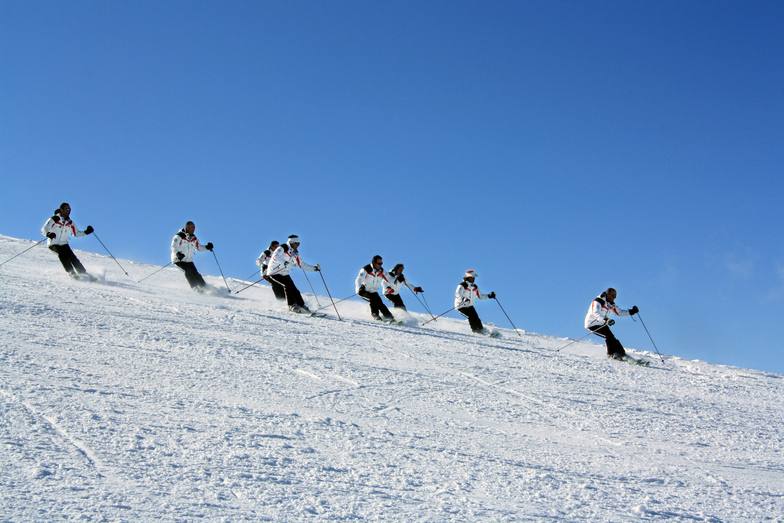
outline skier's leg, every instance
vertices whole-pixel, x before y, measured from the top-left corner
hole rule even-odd
[[[393,308],[400,308],[405,310],[406,308],[399,294],[384,294],[385,298],[393,304]]]
[[[270,277],[283,286],[287,303],[288,306],[299,305],[298,298],[299,293],[290,276],[288,275],[275,275]],[[301,296],[299,298],[301,301]]]
[[[65,254],[68,258],[71,265],[78,274],[85,274],[86,270],[79,260],[73,252],[69,245],[64,245]]]
[[[369,303],[371,315],[374,319],[380,320],[379,311],[377,303],[374,297],[378,298],[378,294],[369,292],[365,290],[361,290],[356,294],[361,298]]]
[[[174,264],[183,270],[187,281],[190,287],[193,289],[204,287],[206,283],[196,269],[194,264],[191,262],[177,262]]]
[[[375,303],[377,314],[381,314],[384,319],[390,320],[394,319],[394,317],[383,302],[380,296],[376,293],[372,293],[372,299]],[[371,302],[371,306],[374,304]]]
[[[281,284],[277,282],[273,279],[267,276],[263,278],[269,282],[271,286],[276,299],[282,301],[286,299],[285,288]]]
[[[468,319],[471,330],[476,333],[482,332],[483,326],[478,314],[473,306],[469,307],[463,308],[458,309],[458,313],[459,312]]]
[[[75,274],[75,270],[70,257],[66,255],[65,246],[57,245],[52,245],[48,248],[57,254],[60,261],[63,267],[67,273],[71,274]]]
[[[605,339],[605,342],[608,356],[612,357],[623,358],[625,355],[625,351],[621,343],[617,340],[609,327],[605,325],[601,326],[591,327],[590,329],[595,334]]]
[[[191,278],[192,282],[191,286],[197,288],[202,288],[206,286],[206,282],[195,266],[195,264],[191,263],[192,270],[191,274]]]

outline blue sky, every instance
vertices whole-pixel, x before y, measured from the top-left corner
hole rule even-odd
[[[244,279],[255,269],[254,260],[270,241],[298,233],[304,260],[320,264],[334,298],[349,296],[358,270],[378,253],[388,267],[403,262],[410,281],[423,287],[434,314],[452,307],[454,290],[466,269],[476,269],[481,290],[494,291],[518,329],[564,337],[583,336],[583,318],[592,298],[609,286],[617,288],[619,306],[636,306],[662,353],[784,373],[782,318],[784,314],[784,246],[781,241],[784,152],[784,5],[780,2],[298,2],[3,2],[0,8],[0,164],[3,192],[1,234],[38,240],[40,227],[62,201],[70,202],[77,226],[90,225],[115,256],[160,265],[168,263],[171,236],[191,219],[200,238],[213,243],[225,275]],[[626,347],[654,349],[641,324],[625,317],[613,329]],[[481,319],[509,326],[497,303],[488,300],[477,305]],[[212,255],[197,254],[195,264],[205,274],[219,274]],[[94,237],[72,240],[73,248],[105,253]],[[402,296],[412,310],[423,311],[410,292]],[[310,290],[302,274],[293,275],[301,290]],[[323,294],[320,278],[309,275],[317,291]]]

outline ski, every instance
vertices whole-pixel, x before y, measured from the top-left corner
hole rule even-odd
[[[317,312],[312,312],[308,310],[301,309],[295,310],[290,309],[287,311],[293,314],[304,315],[319,318],[323,318],[327,317],[327,313]]]
[[[611,358],[610,359],[623,362],[634,365],[643,366],[647,367],[650,366],[650,361],[639,359],[634,358],[627,355],[623,359]]]
[[[80,280],[90,282],[97,282],[98,280],[99,279],[86,273],[81,275],[78,275],[69,273],[70,277],[75,280]]]

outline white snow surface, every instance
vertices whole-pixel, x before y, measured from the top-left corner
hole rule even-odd
[[[367,304],[356,299],[339,302],[340,321],[330,305],[322,319],[288,313],[264,283],[230,296],[221,276],[205,276],[213,291],[201,295],[189,289],[180,270],[169,266],[140,283],[136,281],[160,268],[120,259],[128,277],[111,257],[75,251],[97,282],[70,279],[54,254],[41,245],[0,267],[0,446],[0,521],[393,521],[397,522],[504,521],[784,521],[784,383],[782,375],[723,366],[633,350],[629,353],[652,361],[650,368],[606,359],[603,345],[586,339],[556,353],[571,340],[490,326],[502,335],[496,339],[471,334],[465,320],[443,318],[421,327],[428,314],[411,312],[401,327],[371,322]],[[34,244],[30,241],[0,236],[0,263]],[[311,309],[330,304],[329,298],[303,293]],[[301,290],[310,289],[301,273],[293,273]],[[197,266],[209,266],[207,256],[196,257]],[[411,294],[406,304],[422,310]],[[578,333],[583,318],[574,318]]]

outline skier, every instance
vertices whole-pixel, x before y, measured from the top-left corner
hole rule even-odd
[[[268,265],[267,274],[272,280],[284,288],[285,296],[290,311],[298,313],[311,312],[309,308],[306,306],[300,293],[289,274],[290,270],[295,266],[310,272],[320,271],[320,265],[311,266],[301,260],[298,251],[300,240],[297,235],[290,235],[286,243],[278,247],[273,253]]]
[[[207,285],[203,278],[197,270],[193,261],[193,255],[195,251],[211,251],[213,248],[213,243],[208,243],[202,246],[194,234],[195,230],[195,225],[192,221],[188,221],[185,227],[178,232],[173,238],[171,245],[171,257],[172,263],[182,269],[191,288],[200,291]]]
[[[282,301],[286,299],[285,289],[283,286],[266,275],[266,272],[273,253],[280,245],[278,241],[272,241],[268,249],[262,252],[262,253],[256,261],[256,264],[261,267],[260,271],[262,278],[270,284],[277,300]]]
[[[394,317],[383,303],[377,291],[382,281],[389,284],[393,277],[382,268],[383,262],[381,255],[377,255],[372,258],[371,264],[366,265],[361,269],[355,282],[356,294],[363,299],[369,302],[372,317],[376,320],[380,321],[385,320],[390,321],[394,320]]]
[[[57,254],[66,272],[73,278],[78,279],[79,275],[86,274],[86,270],[71,249],[68,242],[69,235],[76,237],[82,237],[90,234],[94,231],[93,227],[88,225],[84,231],[78,230],[70,217],[71,206],[67,203],[62,203],[60,207],[55,211],[53,216],[45,223],[41,230],[42,234],[47,237],[47,244],[48,248]]]
[[[406,280],[403,274],[404,266],[403,264],[397,264],[389,273],[391,279],[385,283],[384,296],[388,300],[395,306],[393,307],[407,310],[399,294],[400,289],[404,285],[414,292],[416,293],[423,292],[422,287],[415,287],[408,282]]]
[[[617,307],[614,302],[617,296],[617,292],[614,288],[609,288],[593,301],[585,318],[585,327],[596,335],[605,339],[608,357],[620,360],[624,359],[626,355],[625,351],[620,341],[616,339],[609,327],[615,324],[614,320],[608,318],[611,312],[619,316],[630,316],[639,312],[638,306],[634,306],[628,310]]]
[[[483,294],[474,283],[478,275],[472,270],[468,270],[465,274],[462,282],[458,285],[455,296],[455,309],[468,319],[472,332],[477,333],[483,333],[484,329],[481,321],[473,305],[476,299],[482,300],[495,298],[495,293]]]

